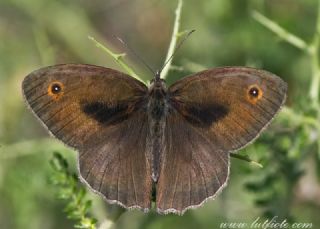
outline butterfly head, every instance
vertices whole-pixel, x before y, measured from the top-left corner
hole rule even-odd
[[[167,90],[167,88],[165,80],[160,78],[160,76],[161,72],[159,71],[158,70],[155,74],[155,76],[150,82],[149,91],[159,91],[166,92]]]

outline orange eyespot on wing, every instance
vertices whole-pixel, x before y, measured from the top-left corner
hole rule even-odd
[[[55,81],[56,82],[52,82],[48,87],[48,95],[52,97],[54,100],[58,100],[63,94],[64,90],[64,86],[61,82]]]
[[[247,99],[250,103],[255,104],[256,104],[257,101],[261,99],[263,95],[263,91],[261,89],[258,85],[254,84],[255,85],[250,85],[247,90]]]

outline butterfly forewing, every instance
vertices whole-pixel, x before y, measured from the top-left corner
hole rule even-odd
[[[266,71],[243,67],[226,67],[207,70],[185,78],[172,85],[169,89],[171,104],[181,115],[187,122],[192,124],[194,128],[211,136],[215,146],[226,152],[237,150],[256,138],[263,128],[267,126],[281,107],[285,100],[287,88],[286,83],[276,76]]]
[[[145,144],[148,127],[145,116],[147,88],[144,84],[125,74],[111,69],[89,65],[66,64],[40,69],[27,76],[23,83],[23,91],[26,101],[34,112],[53,135],[68,145],[80,151],[79,162],[80,174],[85,182],[111,202],[116,202],[125,207],[132,207],[144,209],[150,208],[151,183],[150,166],[147,156]]]

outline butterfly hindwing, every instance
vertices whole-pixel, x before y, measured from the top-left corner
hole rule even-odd
[[[92,138],[92,144],[88,144],[84,149],[79,152],[79,166],[82,178],[96,191],[103,194],[111,203],[117,203],[127,208],[138,208],[146,211],[150,208],[151,202],[151,188],[152,186],[150,162],[147,157],[146,142],[148,130],[148,124],[145,112],[137,111],[131,117],[111,128],[103,130],[98,135],[105,136],[104,141],[97,143]]]
[[[182,118],[180,114],[176,111],[171,111],[166,122],[167,127],[165,133],[165,138],[166,146],[161,159],[161,169],[159,179],[157,185],[157,198],[156,196],[157,211],[161,213],[170,213],[182,214],[188,209],[200,206],[204,201],[213,196],[226,185],[229,172],[229,154],[219,151],[210,137],[204,133],[195,129],[192,125]]]

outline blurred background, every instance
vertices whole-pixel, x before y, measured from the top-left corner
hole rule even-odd
[[[197,29],[174,57],[173,66],[167,80],[169,84],[186,75],[208,68],[233,65],[262,68],[281,76],[290,85],[286,107],[274,121],[271,127],[252,145],[240,152],[263,164],[263,168],[232,158],[231,175],[228,185],[216,199],[195,210],[191,210],[182,216],[169,215],[161,217],[152,211],[147,214],[137,211],[123,212],[114,222],[112,228],[219,228],[222,222],[252,222],[259,217],[262,222],[275,216],[280,221],[312,223],[314,229],[320,227],[320,217],[319,119],[318,94],[312,106],[309,96],[312,76],[318,63],[312,64],[314,57],[286,42],[253,18],[252,12],[257,11],[301,38],[308,44],[314,42],[317,19],[318,0],[198,0],[200,1],[184,1],[181,20],[181,30]],[[114,39],[114,35],[121,37],[143,58],[156,69],[161,67],[170,41],[177,1],[161,0],[46,0],[0,0],[0,213],[0,228],[28,229],[74,228],[75,220],[69,219],[64,209],[68,201],[57,198],[58,187],[51,182],[53,170],[49,162],[54,152],[59,152],[68,160],[70,172],[76,172],[76,153],[50,137],[24,104],[21,91],[21,82],[28,73],[41,67],[62,63],[84,63],[104,66],[122,70],[109,56],[88,39],[89,34],[116,52],[125,52],[124,48]],[[120,210],[105,203],[100,197],[88,192],[86,197],[94,202],[88,214],[98,220],[97,227]],[[140,62],[129,54],[125,59],[146,82],[153,77]]]

